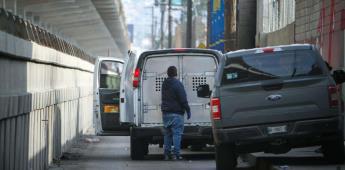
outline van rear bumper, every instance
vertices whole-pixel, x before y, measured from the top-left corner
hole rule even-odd
[[[209,144],[213,144],[213,139],[212,128],[209,126],[185,126],[184,129],[184,133],[182,137],[182,141],[188,141],[188,143],[194,143],[203,142]],[[154,144],[161,143],[163,142],[164,130],[164,128],[160,126],[161,127],[132,127],[132,137],[143,139],[144,139],[150,143]]]
[[[343,121],[342,117],[338,116],[337,117],[318,119],[301,121],[289,122],[285,123],[271,124],[252,126],[242,127],[223,129],[215,129],[215,141],[217,145],[224,144],[234,144],[239,147],[247,148],[247,150],[254,151],[262,151],[262,149],[269,145],[287,145],[292,148],[293,147],[301,147],[308,146],[319,145],[327,141],[331,141],[343,136]],[[270,127],[277,127],[279,126],[286,126],[287,131],[284,133],[269,134],[267,129]],[[250,145],[255,146],[253,149],[250,149]],[[258,147],[261,143],[262,147]]]

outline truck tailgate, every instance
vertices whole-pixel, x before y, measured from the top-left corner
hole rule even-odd
[[[280,83],[264,84],[260,83],[254,84],[249,84],[245,86],[241,85],[242,86],[223,87],[221,96],[220,96],[222,116],[222,127],[232,127],[248,125],[284,122],[317,118],[330,116],[328,89],[328,80],[323,77],[317,78],[304,78],[292,80],[286,80]],[[267,87],[273,88],[275,90],[267,89]]]

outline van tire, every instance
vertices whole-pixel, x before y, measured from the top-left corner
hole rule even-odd
[[[218,145],[214,148],[216,148],[215,156],[216,160],[216,169],[219,170],[233,170],[236,168],[237,164],[237,157],[235,152],[234,151],[234,146],[229,144],[228,145],[224,145]]]
[[[199,145],[191,145],[191,146],[190,150],[193,151],[202,151],[203,149],[206,145],[201,144]]]
[[[328,142],[322,145],[322,152],[324,156],[325,159],[330,163],[339,164],[343,164],[344,162],[345,157],[345,153],[344,148],[345,150],[344,143],[344,142],[342,138],[332,142]]]
[[[148,146],[146,142],[142,139],[139,139],[135,137],[133,132],[133,128],[131,128],[130,131],[130,155],[132,160],[143,160],[145,155],[147,155],[148,151]]]

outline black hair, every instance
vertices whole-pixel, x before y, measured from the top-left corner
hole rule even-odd
[[[173,77],[177,76],[177,68],[174,66],[170,66],[167,71],[168,78],[169,77]]]

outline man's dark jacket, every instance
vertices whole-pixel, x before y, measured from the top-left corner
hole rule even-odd
[[[183,115],[186,111],[188,115],[189,113],[190,115],[190,108],[188,104],[187,97],[183,84],[180,81],[173,77],[169,77],[163,82],[162,89],[162,100],[161,109],[163,113],[174,113],[181,114]]]

